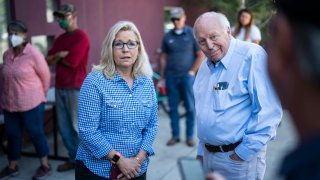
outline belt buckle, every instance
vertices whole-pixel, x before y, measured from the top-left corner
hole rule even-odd
[[[223,149],[222,145],[220,145],[219,148],[221,152],[225,152]]]

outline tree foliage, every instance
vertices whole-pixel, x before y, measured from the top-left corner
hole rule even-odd
[[[194,2],[198,3],[193,5],[200,5],[205,6],[210,10],[219,11],[225,14],[228,18],[232,26],[235,23],[237,16],[238,11],[243,7],[242,2],[244,2],[244,7],[249,8],[253,12],[255,20],[255,24],[258,26],[261,31],[262,35],[262,40],[261,44],[264,45],[266,39],[269,22],[271,18],[274,13],[273,5],[272,4],[273,0],[206,0],[190,1],[190,0],[186,2]]]

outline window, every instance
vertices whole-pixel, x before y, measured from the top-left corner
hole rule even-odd
[[[8,17],[9,12],[8,11],[9,7],[8,0],[0,0],[0,54],[1,58],[0,59],[0,64],[4,63],[3,62],[2,56],[4,52],[8,49],[8,35],[7,31]]]
[[[40,36],[33,36],[31,37],[31,41],[32,45],[40,50],[44,56],[46,56],[48,51],[52,44],[54,39],[54,36],[38,35]]]
[[[46,0],[46,12],[47,22],[50,23],[54,22],[54,18],[53,13],[55,9],[57,9],[58,4],[57,0]]]
[[[168,32],[170,30],[174,28],[174,24],[172,23],[171,18],[170,12],[172,8],[173,7],[165,7],[164,10],[164,16],[165,14],[164,21],[164,32]]]

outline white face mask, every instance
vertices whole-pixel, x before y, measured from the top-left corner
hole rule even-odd
[[[12,34],[14,35],[9,36],[10,44],[11,42],[12,47],[15,47],[21,45],[24,41],[22,37],[17,35]]]

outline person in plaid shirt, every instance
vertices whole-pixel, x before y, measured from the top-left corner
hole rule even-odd
[[[132,22],[126,21],[118,21],[110,30],[105,39],[103,44],[101,61],[100,65],[94,66],[93,70],[86,78],[80,90],[79,101],[79,131],[80,141],[76,158],[76,168],[75,172],[77,180],[86,179],[100,179],[101,177],[109,179],[119,178],[134,179],[146,179],[146,173],[149,162],[149,157],[155,154],[152,147],[158,128],[157,113],[157,101],[153,82],[151,78],[152,72],[144,46],[139,32],[137,28]],[[118,168],[119,174],[114,174],[112,170]]]

